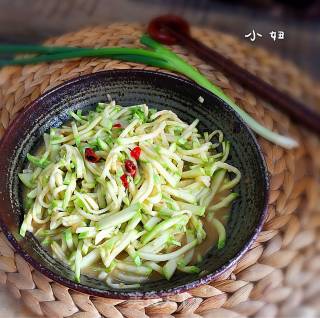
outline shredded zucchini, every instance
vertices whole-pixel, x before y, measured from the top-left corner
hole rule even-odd
[[[98,103],[96,111],[91,111],[86,115],[79,111],[70,113],[71,121],[59,128],[53,128],[44,137],[44,148],[34,154],[27,154],[28,166],[18,175],[24,187],[26,213],[19,232],[24,237],[27,231],[33,233],[54,256],[69,266],[75,272],[75,281],[79,282],[83,272],[94,275],[112,288],[136,288],[155,272],[169,280],[177,270],[189,274],[197,274],[202,271],[197,265],[202,259],[201,255],[195,253],[197,247],[205,241],[207,236],[202,222],[207,219],[218,234],[218,248],[223,248],[227,239],[222,217],[218,219],[215,214],[218,210],[229,207],[239,194],[231,191],[241,178],[241,172],[227,161],[232,144],[223,139],[223,133],[217,130],[212,133],[200,134],[197,128],[198,118],[189,125],[180,120],[177,115],[168,110],[156,111],[143,104],[124,108],[112,101],[108,103]],[[219,198],[212,203],[219,193]]]

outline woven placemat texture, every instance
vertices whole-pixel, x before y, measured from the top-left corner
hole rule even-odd
[[[207,76],[210,80],[221,88],[249,113],[264,125],[276,131],[294,136],[302,145],[295,150],[287,151],[259,138],[267,163],[271,179],[271,188],[268,218],[260,235],[250,250],[236,266],[222,276],[219,280],[187,292],[162,299],[155,299],[143,301],[129,301],[97,298],[75,292],[48,279],[33,269],[19,256],[13,250],[1,232],[0,237],[0,283],[5,284],[14,297],[21,299],[35,314],[53,317],[81,317],[85,318],[108,317],[112,318],[175,317],[214,317],[221,318],[250,317],[262,318],[283,317],[320,317],[320,216],[319,193],[320,143],[316,137],[296,126],[284,115],[277,111],[218,71],[177,46],[174,50],[181,54]],[[118,69],[154,69],[147,66],[106,59],[85,58],[78,60],[30,66],[5,68],[0,71],[0,134],[2,135],[10,122],[23,107],[47,90],[65,81],[78,76],[103,70]],[[193,33],[202,41],[277,87],[313,105],[320,105],[320,87],[294,66],[261,49],[256,48],[227,35],[203,29],[193,29]],[[115,24],[105,27],[88,28],[50,40],[46,44],[88,46],[139,46],[139,38],[144,29],[142,26],[133,24]]]

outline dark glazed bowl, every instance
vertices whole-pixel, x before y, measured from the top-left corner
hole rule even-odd
[[[50,278],[77,291],[97,296],[129,299],[160,297],[184,291],[215,279],[234,264],[245,253],[260,231],[266,215],[268,198],[268,179],[266,166],[261,151],[253,134],[234,111],[220,99],[208,91],[189,81],[165,73],[131,70],[118,70],[97,73],[77,78],[65,83],[46,93],[30,104],[14,121],[7,130],[0,144],[0,213],[0,221],[3,232],[20,255],[35,268]],[[19,234],[19,228],[22,222],[24,213],[21,198],[21,190],[17,174],[22,170],[27,153],[32,149],[50,127],[57,127],[69,119],[68,111],[78,109],[87,110],[94,107],[97,102],[106,101],[108,94],[120,104],[125,106],[142,103],[158,109],[172,109],[182,120],[191,123],[197,116],[200,120],[200,129],[204,131],[223,130],[226,139],[232,143],[229,162],[242,172],[241,182],[235,189],[240,195],[240,199],[233,204],[230,218],[227,225],[227,237],[226,246],[218,251],[214,246],[201,263],[202,275],[177,273],[170,281],[164,280],[146,283],[136,290],[118,290],[110,288],[100,281],[82,275],[80,284],[73,282],[73,272],[64,265],[50,256],[29,232],[24,239]],[[204,98],[203,104],[198,101],[199,95]]]

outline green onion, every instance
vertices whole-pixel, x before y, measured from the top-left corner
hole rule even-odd
[[[11,51],[20,52],[23,48],[27,51],[32,52],[45,53],[34,57],[28,57],[19,59],[5,60],[0,61],[0,66],[11,65],[21,65],[30,64],[82,57],[106,57],[134,62],[142,63],[153,66],[163,68],[183,74],[196,82],[201,86],[207,89],[216,95],[232,107],[253,130],[258,134],[270,141],[289,149],[298,146],[296,141],[288,137],[283,136],[271,131],[260,124],[244,111],[218,87],[214,85],[196,69],[180,57],[170,50],[159,43],[153,40],[148,35],[143,35],[140,42],[153,50],[149,50],[132,48],[71,48],[73,47],[58,48],[39,46],[22,46],[4,45],[0,46],[0,51]]]

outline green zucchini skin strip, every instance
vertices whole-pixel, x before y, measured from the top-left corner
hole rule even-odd
[[[110,216],[107,216],[100,220],[97,225],[98,230],[106,229],[110,227],[118,225],[128,221],[138,213],[141,207],[142,206],[138,203],[135,204],[117,213]]]

